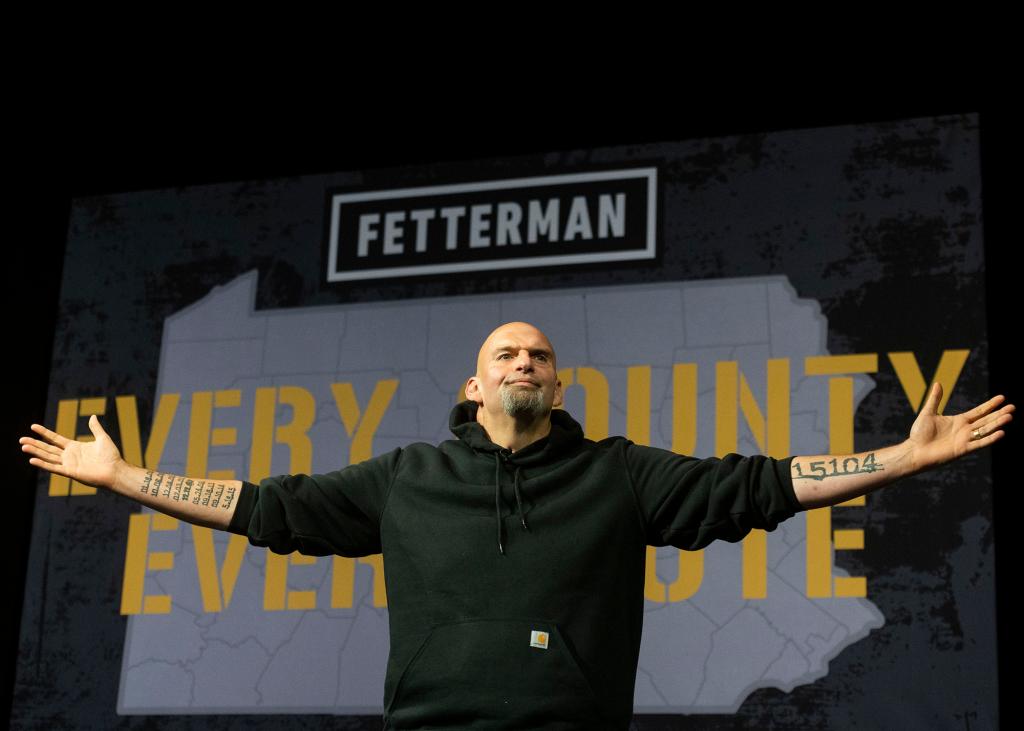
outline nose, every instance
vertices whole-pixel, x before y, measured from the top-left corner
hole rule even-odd
[[[519,351],[516,358],[516,370],[531,371],[533,370],[532,360],[528,351],[524,349]]]

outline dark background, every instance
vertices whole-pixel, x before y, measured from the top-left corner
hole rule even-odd
[[[554,97],[537,106],[465,101],[426,107],[418,116],[406,105],[382,106],[379,99],[352,112],[321,113],[289,98],[280,107],[254,102],[235,104],[215,97],[185,106],[153,100],[143,104],[94,99],[90,114],[53,118],[15,138],[17,190],[10,196],[9,221],[8,314],[10,354],[16,370],[9,387],[13,403],[4,413],[5,456],[13,479],[6,492],[7,587],[3,635],[2,714],[8,715],[16,657],[25,563],[37,478],[18,450],[16,439],[44,415],[64,244],[71,198],[83,195],[493,157],[563,150],[975,112],[980,113],[990,352],[991,391],[1021,400],[1010,379],[1010,357],[1020,309],[1015,297],[1018,236],[1013,228],[1021,159],[1019,134],[1008,106],[981,97],[940,92],[923,101],[909,101],[893,93],[889,98],[838,102],[764,100],[725,107],[707,102],[680,109],[643,100],[631,104],[585,103]],[[1015,572],[1012,532],[1019,503],[1009,465],[1022,435],[1014,433],[994,450],[994,512],[996,546],[1000,676],[1006,679],[1017,634],[1009,601],[1010,579]],[[1000,684],[1001,717],[1008,707],[1006,682]]]

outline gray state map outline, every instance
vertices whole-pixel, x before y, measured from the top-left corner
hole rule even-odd
[[[609,433],[625,433],[626,370],[630,365],[651,364],[651,445],[669,448],[671,442],[671,365],[679,361],[698,364],[697,457],[714,453],[714,362],[735,359],[763,409],[767,358],[791,358],[791,453],[828,453],[828,379],[802,376],[803,357],[827,354],[827,323],[816,300],[799,299],[785,276],[678,282],[254,311],[257,274],[249,271],[165,320],[157,393],[182,393],[182,400],[159,468],[171,472],[184,472],[189,394],[200,390],[242,389],[242,407],[215,411],[214,426],[238,429],[238,446],[211,448],[209,469],[232,469],[245,480],[255,386],[288,385],[307,387],[317,399],[312,471],[324,473],[347,463],[348,441],[327,384],[351,381],[362,409],[378,379],[398,377],[401,382],[374,437],[374,455],[414,441],[438,442],[450,437],[446,416],[474,362],[478,344],[496,323],[513,320],[533,321],[557,344],[560,367],[595,366],[609,379]],[[387,609],[372,607],[372,570],[357,563],[352,609],[329,609],[330,558],[289,569],[289,589],[317,590],[317,610],[268,612],[262,609],[264,550],[248,547],[230,605],[216,615],[202,612],[191,532],[183,523],[177,531],[151,532],[149,550],[174,552],[173,570],[146,573],[146,594],[172,594],[174,607],[169,615],[132,615],[127,623],[118,698],[119,714],[380,713],[388,644]],[[787,691],[826,675],[831,658],[885,622],[878,608],[865,598],[810,600],[803,596],[806,523],[799,515],[768,535],[768,598],[750,601],[740,598],[740,544],[716,543],[706,549],[701,589],[686,602],[658,604],[647,601],[634,704],[637,713],[732,713],[757,688],[774,687]],[[659,580],[669,584],[676,576],[677,549],[657,548]],[[582,389],[567,389],[565,409],[579,418],[583,413]],[[740,417],[738,452],[760,451]],[[872,379],[855,375],[854,408],[873,387]],[[271,472],[286,472],[288,451],[275,445]],[[214,533],[219,563],[229,536]],[[847,575],[833,565],[833,576]]]

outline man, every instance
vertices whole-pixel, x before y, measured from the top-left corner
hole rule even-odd
[[[327,475],[269,477],[258,486],[238,481],[207,481],[151,472],[126,464],[94,416],[89,420],[96,442],[74,442],[35,424],[31,428],[44,439],[20,439],[34,466],[108,489],[182,519],[247,535],[252,543],[280,552],[354,556],[383,552],[387,579],[391,642],[384,701],[387,728],[625,728],[629,724],[641,633],[646,545],[671,545],[695,551],[716,539],[739,540],[753,528],[770,529],[800,510],[838,503],[988,445],[1001,438],[1015,408],[998,396],[964,414],[948,417],[937,414],[942,389],[935,384],[905,443],[851,456],[691,458],[613,438],[597,443],[584,439],[580,426],[558,406],[563,402],[553,346],[539,329],[518,321],[495,329],[480,348],[476,372],[466,385],[467,400],[452,410],[450,426],[457,439],[434,446],[416,443]]]

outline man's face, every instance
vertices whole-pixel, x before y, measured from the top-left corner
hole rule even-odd
[[[533,419],[548,414],[552,408],[562,404],[562,389],[557,377],[554,351],[546,336],[539,330],[529,324],[516,322],[504,325],[492,332],[483,345],[478,356],[477,373],[467,384],[467,396],[493,414],[501,413],[518,418]]]

